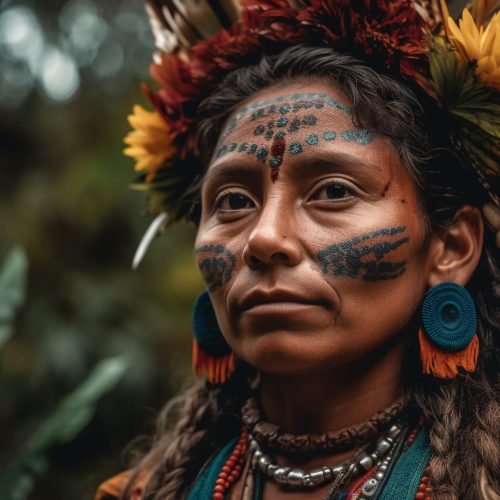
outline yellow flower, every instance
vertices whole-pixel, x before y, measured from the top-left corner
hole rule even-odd
[[[147,171],[146,182],[150,182],[168,158],[172,157],[176,151],[175,145],[173,143],[173,136],[168,125],[156,111],[150,112],[136,104],[133,109],[133,114],[128,116],[128,121],[134,130],[128,133],[123,141],[130,146],[124,150],[124,154],[133,158],[136,160],[135,171]]]
[[[455,22],[448,14],[446,7],[445,2],[442,0],[443,16],[445,32],[449,41],[457,50],[457,56],[465,65],[473,61],[476,63],[475,72],[478,77],[487,85],[500,89],[500,11],[492,16],[485,29],[482,25],[478,27],[468,9],[464,9],[463,13],[458,25]]]

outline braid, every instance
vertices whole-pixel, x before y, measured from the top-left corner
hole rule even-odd
[[[475,294],[478,311],[481,352],[477,371],[473,374],[459,376],[451,381],[444,381],[422,376],[415,383],[414,392],[416,401],[427,421],[431,423],[429,434],[432,448],[432,458],[430,463],[433,494],[438,500],[447,500],[463,498],[500,499],[500,446],[497,439],[500,434],[500,399],[498,389],[498,363],[500,315],[494,304],[498,303],[500,292],[499,270],[491,251],[487,249],[484,253],[480,264],[470,285],[471,292]],[[413,353],[409,359],[418,360],[418,354]],[[418,367],[413,366],[414,373],[420,373]]]
[[[352,57],[336,53],[330,49],[295,46],[274,57],[266,56],[255,66],[241,68],[228,75],[225,80],[200,107],[197,146],[207,157],[211,155],[228,114],[249,96],[274,83],[304,76],[329,77],[340,85],[353,104],[353,116],[369,119],[369,125],[391,140],[420,190],[423,213],[428,231],[451,224],[458,209],[467,204],[479,207],[484,203],[484,193],[476,178],[469,176],[448,144],[446,117],[415,90],[386,76],[377,74]],[[480,352],[476,372],[445,381],[422,375],[416,335],[412,337],[406,358],[404,380],[407,397],[414,398],[430,427],[429,432],[432,450],[431,477],[434,497],[440,500],[500,498],[500,445],[497,440],[500,433],[500,405],[498,389],[498,357],[500,349],[500,312],[497,307],[500,299],[500,272],[494,252],[493,234],[486,232],[481,262],[467,286],[478,307]],[[214,452],[239,432],[241,425],[241,407],[249,392],[250,368],[241,363],[231,379],[220,388],[198,384],[168,405],[161,418],[158,436],[153,448],[138,466],[123,497],[128,499],[135,480],[145,471],[150,477],[144,496],[149,500],[165,500],[182,498],[200,470]],[[198,194],[201,183],[193,188],[194,199]],[[423,114],[422,104],[429,114]]]
[[[426,419],[432,424],[429,431],[433,454],[430,464],[433,493],[438,499],[484,498],[481,493],[485,483],[500,499],[500,485],[498,479],[498,470],[500,470],[500,448],[497,441],[500,430],[498,415],[499,403],[490,385],[484,380],[469,379],[465,380],[456,379],[441,387],[436,387],[435,392],[428,389],[417,394],[416,399]]]
[[[198,473],[214,451],[240,432],[241,428],[241,407],[249,395],[249,378],[253,371],[246,364],[238,363],[235,371],[229,381],[220,387],[203,382],[197,382],[166,405],[158,419],[157,432],[152,449],[142,460],[135,469],[122,495],[122,500],[129,499],[137,481],[144,474],[149,478],[143,492],[145,500],[177,500],[187,494],[188,487],[192,485]]]

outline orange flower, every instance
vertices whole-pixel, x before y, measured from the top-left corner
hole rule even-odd
[[[155,176],[158,170],[164,165],[165,161],[172,157],[176,152],[176,148],[173,143],[174,137],[169,126],[156,111],[150,112],[136,104],[133,109],[133,114],[129,115],[128,120],[134,130],[128,133],[123,141],[130,146],[124,150],[124,154],[133,158],[136,160],[135,171],[147,171],[146,182],[150,182]]]

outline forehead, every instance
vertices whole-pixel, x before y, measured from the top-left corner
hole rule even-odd
[[[230,117],[221,135],[221,141],[233,137],[237,138],[246,135],[258,137],[271,138],[271,132],[303,135],[310,129],[320,122],[349,127],[352,123],[352,110],[345,97],[335,88],[317,85],[314,90],[292,86],[271,90],[267,93],[259,95],[243,105]]]
[[[319,81],[312,82],[298,82],[274,87],[257,94],[244,103],[229,117],[221,134],[212,159],[212,164],[226,157],[241,156],[246,159],[253,159],[268,165],[276,176],[281,165],[287,156],[295,157],[309,154],[316,149],[335,143],[347,145],[369,145],[375,140],[375,135],[372,131],[354,126],[351,107],[345,95],[330,83]]]

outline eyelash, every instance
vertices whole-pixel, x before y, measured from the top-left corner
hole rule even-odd
[[[336,180],[327,182],[316,189],[310,199],[313,201],[317,201],[329,203],[341,203],[354,197],[354,190],[345,183]],[[220,193],[215,199],[213,203],[213,211],[231,212],[241,210],[247,210],[254,207],[235,209],[222,209],[221,206],[224,200],[228,199],[229,195],[239,195],[247,199],[255,207],[255,204],[251,197],[242,191],[232,190],[227,190]],[[347,191],[348,196],[337,199],[332,198],[328,199],[314,199],[314,196],[319,194],[323,190],[327,189],[330,186],[339,186]]]
[[[349,196],[337,199],[332,198],[328,199],[316,200],[315,201],[329,202],[327,203],[338,202],[336,203],[344,202],[354,197],[354,189],[344,182],[337,180],[331,180],[326,182],[322,185],[315,189],[314,193],[310,198],[311,200],[315,196],[322,191],[326,189],[330,186],[339,186],[346,190],[348,195]]]
[[[248,199],[251,203],[255,205],[252,199],[248,195],[243,192],[235,190],[225,190],[218,195],[215,199],[213,203],[213,211],[224,211],[226,212],[238,210],[239,209],[222,209],[221,206],[222,202],[226,199],[231,195],[240,195]],[[244,208],[239,210],[245,210]]]

